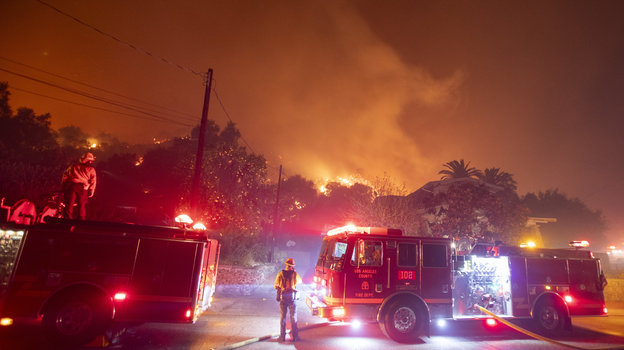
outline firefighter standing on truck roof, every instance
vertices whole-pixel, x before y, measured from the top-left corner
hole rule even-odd
[[[296,271],[294,269],[295,264],[293,259],[290,258],[285,261],[285,269],[279,272],[275,281],[276,299],[280,304],[280,332],[279,341],[285,341],[286,329],[286,315],[289,309],[290,311],[290,317],[292,340],[295,341],[299,340],[297,322],[296,302],[295,302],[297,294],[296,285],[299,278]]]
[[[88,152],[82,156],[78,162],[72,165],[63,173],[62,182],[62,186],[66,208],[66,217],[70,219],[74,219],[74,205],[77,204],[79,212],[79,219],[84,220],[86,217],[86,206],[88,199],[93,196],[96,186],[96,173],[95,169],[92,165],[95,158],[92,153]]]

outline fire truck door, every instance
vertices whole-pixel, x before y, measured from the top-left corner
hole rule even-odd
[[[451,285],[452,273],[449,259],[450,255],[448,244],[438,243],[432,243],[422,242],[421,265],[421,295],[428,304],[450,304],[452,301]]]
[[[598,264],[598,260],[590,259],[579,260],[575,259],[568,259],[570,286],[570,293],[574,300],[569,305],[572,312],[577,315],[592,315],[601,314],[604,303],[603,293],[601,287],[600,272],[600,268]]]
[[[530,316],[530,307],[527,283],[526,258],[522,257],[510,257],[509,260],[511,276],[511,285],[512,305],[513,315],[517,317],[523,317]]]
[[[408,242],[402,242],[396,243],[396,249],[393,249],[396,253],[394,268],[390,269],[390,273],[389,277],[391,281],[396,281],[395,290],[412,290],[418,293],[420,277],[420,271],[418,268],[419,245],[417,241],[412,241]]]
[[[382,301],[386,290],[385,275],[382,270],[385,266],[384,262],[383,243],[379,241],[360,239],[355,242],[354,250],[350,262],[350,267],[353,273],[346,273],[345,303],[378,303]]]

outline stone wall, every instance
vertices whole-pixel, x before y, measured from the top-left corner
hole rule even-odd
[[[624,278],[607,278],[608,284],[605,288],[605,298],[607,303],[612,302],[624,302]]]
[[[275,265],[261,265],[251,268],[229,265],[219,265],[218,270],[216,286],[216,294],[237,294],[248,295],[259,286],[265,284],[273,284],[274,280],[279,268]]]

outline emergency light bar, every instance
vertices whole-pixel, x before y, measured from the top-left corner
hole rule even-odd
[[[403,232],[399,229],[386,228],[378,227],[358,227],[354,225],[348,225],[340,227],[328,231],[326,236],[332,236],[344,233],[348,234],[359,233],[381,235],[396,235],[401,236]]]
[[[341,233],[345,233],[364,232],[359,230],[364,228],[359,228],[354,225],[347,225],[341,227],[335,228],[327,232],[327,236],[331,236],[336,235]]]
[[[190,224],[189,225],[193,223],[193,221],[189,216],[185,214],[180,214],[182,215],[178,215],[175,219],[175,222],[179,223],[188,224]]]
[[[204,231],[208,229],[207,228],[203,223],[200,222],[198,223],[193,224],[192,228],[195,230],[200,230]]]
[[[585,248],[590,246],[589,242],[585,240],[581,241],[572,241],[569,243],[570,247],[579,248]]]

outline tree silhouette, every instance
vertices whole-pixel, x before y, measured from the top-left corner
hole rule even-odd
[[[86,149],[89,145],[88,140],[88,135],[84,132],[78,127],[73,125],[58,128],[58,141],[61,147],[67,147],[77,149]]]
[[[604,234],[607,229],[606,220],[600,211],[588,208],[586,204],[577,198],[569,198],[566,194],[562,193],[557,189],[549,189],[544,192],[532,193],[527,193],[522,200],[525,205],[529,208],[531,216],[556,218],[557,222],[544,225],[540,228],[544,242],[547,246],[566,248],[571,240],[589,240],[593,247],[600,247],[595,250],[600,250],[608,243]]]
[[[443,174],[442,179],[459,178],[475,178],[481,175],[481,171],[473,167],[470,167],[470,160],[466,164],[462,158],[460,161],[454,160],[446,163],[442,165],[448,169],[441,170],[438,174]]]
[[[453,183],[448,190],[433,194],[425,199],[424,206],[430,216],[428,226],[433,236],[442,236],[446,235],[456,238],[467,238],[471,240],[481,239],[492,240],[500,240],[514,244],[516,237],[526,223],[527,211],[520,201],[515,192],[499,190],[495,191],[475,181]]]
[[[13,113],[9,105],[9,99],[10,93],[8,89],[8,83],[4,82],[0,82],[0,118],[7,118],[11,117]]]
[[[486,168],[483,173],[476,176],[481,180],[487,183],[503,187],[504,188],[515,191],[517,188],[517,182],[513,179],[513,175],[509,173],[500,170],[500,168]]]

